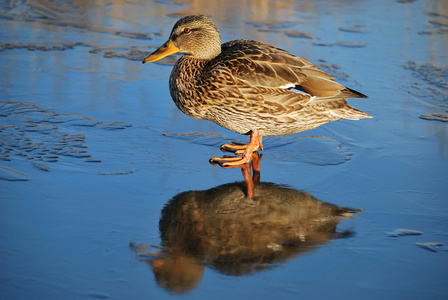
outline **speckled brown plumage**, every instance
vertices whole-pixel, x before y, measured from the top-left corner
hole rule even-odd
[[[178,21],[172,30],[169,41],[146,58],[143,62],[151,62],[176,52],[186,53],[176,63],[171,73],[169,84],[170,94],[177,107],[186,114],[194,118],[212,121],[225,128],[241,134],[251,134],[251,138],[259,138],[253,149],[246,149],[242,159],[215,159],[216,162],[226,165],[235,165],[248,162],[251,152],[261,147],[261,136],[267,136],[291,134],[315,128],[328,122],[344,119],[354,120],[372,117],[367,114],[349,105],[344,98],[367,98],[362,94],[336,82],[332,76],[318,69],[308,61],[276,47],[252,40],[237,40],[222,44],[219,33],[211,20],[203,16],[189,16]]]

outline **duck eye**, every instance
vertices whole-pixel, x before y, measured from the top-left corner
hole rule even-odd
[[[184,31],[184,33],[189,33],[192,31],[188,28],[185,28]]]

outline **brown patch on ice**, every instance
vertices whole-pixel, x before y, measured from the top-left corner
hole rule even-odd
[[[434,12],[429,12],[428,15],[430,19],[428,22],[433,26],[427,26],[430,28],[427,30],[419,32],[419,34],[425,34],[429,35],[438,34],[448,34],[448,15]]]

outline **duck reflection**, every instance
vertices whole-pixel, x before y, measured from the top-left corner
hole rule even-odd
[[[138,254],[137,258],[151,265],[159,285],[174,292],[184,292],[195,288],[203,276],[204,266],[209,266],[227,275],[244,275],[255,271],[274,267],[276,263],[284,262],[294,257],[311,252],[335,238],[344,238],[352,236],[353,232],[349,230],[339,232],[335,229],[340,221],[351,216],[359,211],[322,202],[305,192],[273,183],[259,182],[259,161],[261,157],[254,153],[253,164],[242,168],[245,181],[226,184],[204,191],[190,191],[181,193],[173,197],[163,208],[159,225],[163,247],[156,252],[143,245],[131,244],[132,249]],[[254,177],[250,176],[250,168],[255,166]],[[247,196],[253,193],[253,197]]]

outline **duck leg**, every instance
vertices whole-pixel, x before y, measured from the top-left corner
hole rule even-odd
[[[263,155],[261,153],[261,156],[258,152],[254,152],[253,155],[252,162],[251,162],[253,173],[253,182],[256,183],[260,183],[261,172],[260,163],[261,159]]]
[[[246,184],[247,190],[247,197],[253,199],[255,195],[255,185],[256,183],[260,183],[260,162],[262,155],[261,155],[257,152],[253,152],[252,155],[252,161],[248,164],[244,164],[241,168],[243,176],[244,179]],[[253,173],[252,177],[251,175],[251,168],[253,172]]]
[[[250,164],[244,164],[241,168],[242,173],[246,184],[247,192],[247,197],[253,199],[255,194],[254,181],[251,175],[251,167],[252,163],[248,163]]]
[[[243,155],[240,157],[235,157],[225,156],[221,158],[215,157],[210,159],[210,163],[216,163],[224,167],[231,166],[235,166],[245,164],[250,162],[252,157],[252,153],[258,149],[263,150],[262,141],[262,136],[259,135],[259,131],[258,129],[251,132],[250,136],[250,140],[247,145],[237,144],[238,143],[224,144],[220,149],[229,149],[230,152],[233,152],[238,155]]]

